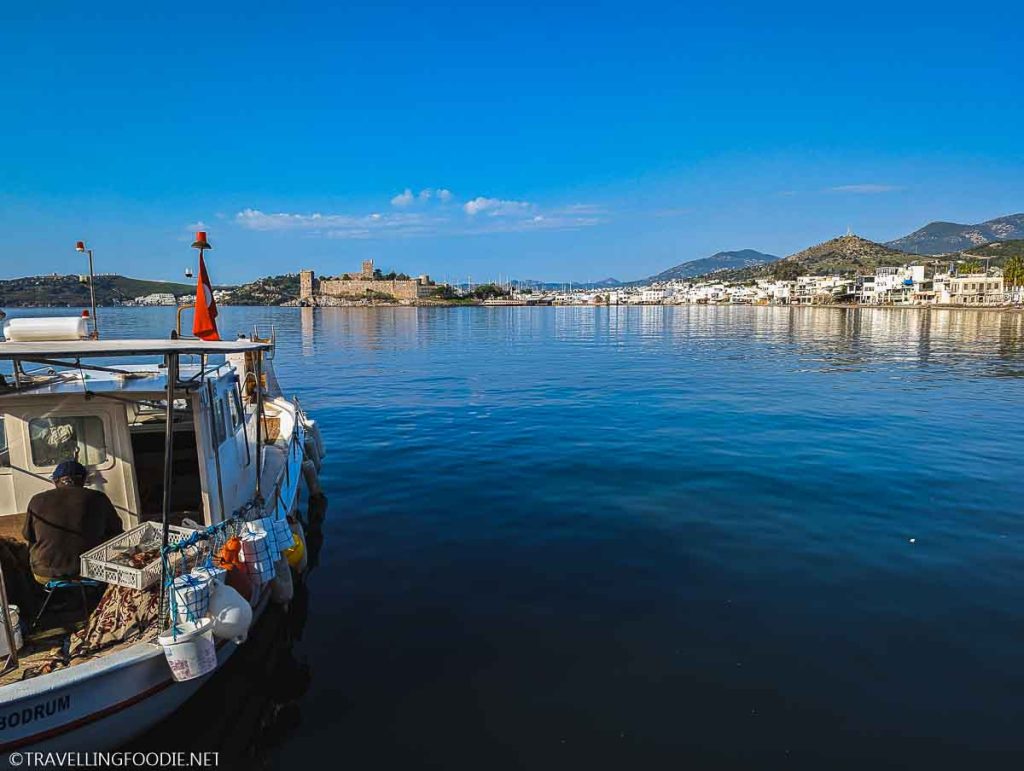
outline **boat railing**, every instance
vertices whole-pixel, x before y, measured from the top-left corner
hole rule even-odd
[[[270,348],[263,353],[267,361],[273,361],[276,350],[276,326],[271,323],[269,335],[265,336],[261,335],[261,331],[258,323],[253,325],[252,340],[258,342],[265,342],[270,344]]]
[[[176,333],[180,339],[182,336],[181,330],[182,320],[182,315],[184,311],[195,308],[195,303],[190,304],[180,305],[177,308]]]

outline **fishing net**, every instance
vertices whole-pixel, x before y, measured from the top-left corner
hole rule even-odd
[[[171,635],[176,639],[184,622],[195,624],[206,615],[209,607],[210,587],[228,571],[240,565],[239,543],[247,533],[245,523],[259,513],[259,505],[254,500],[222,522],[197,530],[174,544],[170,544],[161,550],[164,605],[166,612],[161,615],[169,619]]]

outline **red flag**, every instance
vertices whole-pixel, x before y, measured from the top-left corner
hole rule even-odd
[[[205,341],[216,341],[220,340],[216,323],[217,311],[216,304],[203,257],[200,251],[199,264],[193,327],[193,335]]]

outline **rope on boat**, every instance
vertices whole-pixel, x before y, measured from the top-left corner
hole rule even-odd
[[[215,559],[218,553],[231,538],[236,537],[241,533],[245,522],[253,518],[251,513],[261,511],[262,501],[253,499],[226,519],[213,525],[197,530],[173,544],[169,544],[161,550],[162,568],[162,579],[168,604],[168,614],[171,620],[170,630],[175,639],[179,631],[179,612],[178,601],[173,584],[177,578],[188,575],[197,568],[216,568]],[[195,607],[190,603],[186,603],[183,620],[194,623],[205,613],[205,609]]]

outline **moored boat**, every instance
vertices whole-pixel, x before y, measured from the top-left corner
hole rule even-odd
[[[0,637],[8,643],[7,667],[0,673],[0,759],[13,751],[111,750],[154,726],[200,689],[216,668],[231,656],[245,635],[214,637],[212,670],[186,679],[173,672],[160,640],[180,633],[182,610],[175,605],[173,583],[183,572],[199,567],[200,558],[187,563],[183,555],[204,553],[208,565],[228,537],[262,539],[260,531],[275,524],[299,532],[302,484],[309,482],[311,460],[317,469],[324,450],[313,421],[308,420],[297,401],[285,397],[277,386],[272,360],[275,341],[256,335],[231,341],[164,339],[98,340],[67,320],[38,323],[20,338],[16,326],[0,348],[0,362],[10,362],[10,373],[0,380],[0,535],[16,549],[29,499],[47,488],[55,465],[72,456],[89,471],[88,486],[103,491],[117,512],[125,532],[119,544],[134,533],[159,533],[156,571],[83,556],[83,576],[107,587],[100,604],[126,603],[151,610],[146,628],[132,629],[121,641],[87,621],[72,649],[78,644],[78,656],[58,656],[45,643],[38,650],[17,651],[16,632],[7,622],[0,624]],[[273,560],[278,574],[252,581],[246,600],[252,609],[253,624],[271,601],[288,601],[281,584],[290,584],[293,570],[280,574],[280,563],[301,550],[301,534],[285,540],[275,525]],[[3,563],[7,589],[0,609],[6,621],[10,596],[20,586],[34,587],[31,576],[13,576],[10,561]],[[23,627],[37,619],[31,598],[21,598]]]

